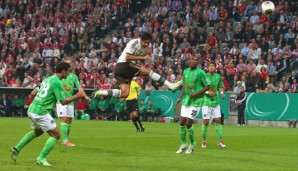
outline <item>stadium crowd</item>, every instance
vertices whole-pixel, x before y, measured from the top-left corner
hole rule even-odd
[[[161,75],[165,75],[168,81],[175,82],[181,80],[182,70],[188,67],[187,60],[192,55],[198,56],[200,60],[200,68],[206,71],[210,60],[216,61],[216,70],[222,77],[225,91],[238,93],[238,86],[243,85],[247,92],[267,92],[269,88],[273,92],[297,92],[298,40],[298,19],[297,15],[298,1],[271,0],[277,5],[274,14],[267,16],[261,13],[261,0],[231,0],[227,1],[211,0],[153,0],[149,1],[135,0],[46,0],[0,0],[0,25],[1,29],[0,38],[0,87],[36,87],[45,78],[53,74],[56,64],[63,59],[72,59],[73,72],[78,75],[81,86],[85,88],[91,88],[110,89],[116,85],[113,75],[113,69],[128,40],[139,37],[143,31],[152,32],[153,39],[148,52],[152,57],[152,61],[138,61],[138,64],[152,69]],[[167,90],[167,88],[144,77],[137,77],[144,90]],[[106,40],[107,35],[111,36]]]

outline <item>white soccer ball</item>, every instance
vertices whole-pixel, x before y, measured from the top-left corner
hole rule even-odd
[[[275,7],[274,3],[270,1],[266,1],[262,3],[261,7],[262,9],[262,13],[268,15],[272,14],[273,12],[274,14]]]

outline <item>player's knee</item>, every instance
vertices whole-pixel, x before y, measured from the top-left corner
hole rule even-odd
[[[203,124],[206,126],[208,126],[209,122],[209,120],[203,120]]]
[[[59,132],[58,134],[56,134],[52,137],[55,138],[57,140],[59,140],[61,136]]]
[[[34,133],[36,137],[38,137],[42,135],[44,133],[43,130],[39,129],[38,130],[34,130]]]
[[[188,128],[189,130],[192,126],[192,123],[186,123],[187,130]]]

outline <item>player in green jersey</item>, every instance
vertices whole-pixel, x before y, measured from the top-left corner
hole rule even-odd
[[[51,136],[47,140],[43,149],[37,158],[35,163],[45,166],[52,166],[47,162],[46,157],[53,148],[56,143],[60,138],[60,134],[55,122],[50,113],[57,101],[60,101],[61,104],[65,105],[83,96],[83,95],[80,91],[75,95],[65,99],[63,96],[63,89],[61,79],[66,78],[69,74],[70,70],[70,65],[64,62],[60,62],[56,67],[56,74],[47,78],[42,82],[38,91],[32,103],[29,107],[28,112],[28,116],[31,121],[31,126],[34,130],[27,133],[16,146],[12,147],[11,150],[12,154],[11,155],[12,160],[15,162],[20,151],[32,140],[46,132]]]
[[[193,121],[197,116],[203,104],[203,100],[205,91],[209,90],[209,83],[206,81],[205,72],[196,66],[198,66],[198,59],[196,56],[192,56],[189,60],[189,67],[183,71],[183,81],[182,79],[183,87],[180,96],[177,100],[177,104],[180,103],[182,97],[183,97],[181,110],[180,127],[180,134],[182,143],[176,153],[181,153],[187,148],[186,152],[184,153],[188,154],[192,153],[196,145],[194,138],[194,129],[192,126]],[[187,131],[189,136],[190,141],[190,145],[187,144],[186,139],[186,135]]]
[[[206,139],[207,129],[209,122],[209,120],[213,118],[215,119],[216,129],[218,140],[218,146],[224,148],[226,147],[224,143],[222,141],[222,135],[221,114],[219,97],[219,93],[223,99],[224,97],[223,89],[223,85],[220,74],[215,73],[215,69],[216,65],[215,62],[211,61],[210,60],[208,68],[208,72],[206,75],[207,80],[210,84],[210,90],[205,92],[204,100],[202,110],[202,116],[203,120],[202,129],[202,138],[203,138],[201,147],[206,149]]]
[[[57,114],[58,116],[61,120],[61,125],[60,125],[62,137],[62,144],[69,147],[75,146],[75,144],[74,144],[68,140],[68,136],[70,132],[71,124],[74,117],[74,102],[72,102],[66,105],[62,105],[58,100],[56,106],[57,110]],[[71,73],[70,73],[66,79],[62,79],[61,81],[63,86],[63,91],[65,98],[71,97],[73,95],[75,86],[78,90],[78,91],[82,93],[87,101],[90,101],[90,99],[86,94],[84,90],[80,85],[78,78],[75,74]],[[64,62],[68,63],[72,68],[72,65],[71,60],[66,59],[68,60],[64,60]]]

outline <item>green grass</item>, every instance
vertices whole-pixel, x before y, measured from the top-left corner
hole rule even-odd
[[[199,144],[192,155],[180,154],[174,154],[180,144],[179,131],[179,124],[145,123],[146,130],[143,134],[135,132],[134,126],[128,122],[73,121],[70,139],[78,145],[72,148],[61,145],[61,139],[46,159],[54,166],[47,168],[35,164],[35,159],[41,150],[48,136],[46,134],[34,140],[22,150],[15,165],[10,158],[10,147],[16,144],[30,129],[30,121],[26,118],[0,118],[0,170],[6,171],[41,170],[87,171],[98,170],[102,171],[133,170],[146,170],[150,171],[167,170],[228,170],[226,171],[235,170],[275,170],[279,171],[288,170],[297,170],[298,146],[298,129],[280,128],[272,128],[223,126],[224,139],[227,149],[222,149],[217,146],[216,135],[214,126],[210,125],[208,129],[207,144],[207,149],[200,148],[201,136],[198,135],[201,129],[201,125],[195,125],[196,140]],[[58,119],[56,124],[61,125]]]

